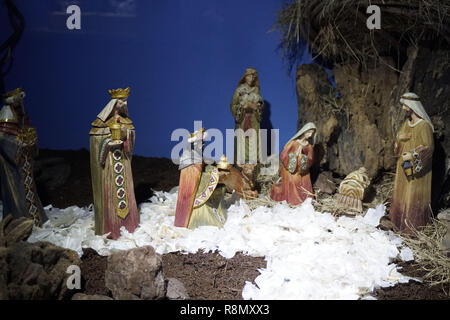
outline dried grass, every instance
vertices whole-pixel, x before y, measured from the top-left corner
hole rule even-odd
[[[435,286],[442,285],[444,290],[444,285],[450,285],[450,259],[447,252],[443,251],[441,247],[442,240],[446,233],[448,227],[438,220],[434,219],[429,225],[420,230],[414,230],[411,235],[400,234],[405,244],[413,251],[415,258],[415,264],[417,268],[425,272],[424,281],[431,286]],[[450,295],[450,288],[447,287],[446,295]]]
[[[432,43],[440,42],[450,44],[450,0],[404,0],[384,1],[362,0],[330,0],[326,1],[310,0],[291,0],[285,4],[278,16],[274,29],[280,31],[282,38],[280,44],[285,58],[291,62],[291,67],[300,59],[307,44],[315,57],[320,57],[326,61],[339,63],[351,60],[365,67],[368,61],[382,61],[381,57],[404,53],[409,45],[418,45],[422,40]],[[365,12],[370,5],[380,6],[382,15],[381,19],[382,23],[381,30],[369,30],[366,25],[369,15]]]

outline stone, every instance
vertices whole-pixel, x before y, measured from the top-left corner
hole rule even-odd
[[[175,278],[171,278],[167,279],[167,289],[166,298],[170,300],[189,300],[190,298],[183,283],[177,279]]]
[[[166,283],[163,275],[162,266],[162,257],[156,253],[152,247],[148,246],[125,251],[118,252],[109,256],[107,262],[107,268],[105,274],[105,282],[106,286],[112,293],[114,300],[155,300],[164,299],[166,291]]]
[[[439,221],[440,221],[447,226],[447,231],[442,241],[442,242],[441,246],[442,250],[446,251],[450,253],[450,210],[448,210],[441,212],[438,216]]]
[[[331,172],[323,172],[321,173],[320,173],[315,183],[314,184],[314,188],[320,190],[320,192],[325,193],[331,195],[335,193],[337,188],[333,178]]]
[[[74,292],[67,287],[66,283],[71,274],[67,274],[68,267],[73,265],[80,266],[81,262],[76,252],[53,245],[49,243],[37,243],[18,242],[10,244],[6,247],[0,247],[0,299],[7,300],[58,300],[69,299]]]
[[[111,298],[106,296],[100,295],[88,295],[80,293],[76,293],[72,298],[72,300],[83,301],[105,301],[114,300]]]

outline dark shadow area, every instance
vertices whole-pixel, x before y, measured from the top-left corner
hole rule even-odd
[[[432,180],[431,203],[433,212],[436,217],[441,207],[442,209],[444,205],[443,200],[444,195],[450,190],[445,190],[446,184],[448,189],[450,182],[446,181],[446,169],[445,162],[447,156],[445,150],[440,140],[435,139],[435,147],[433,155],[432,176]]]
[[[0,94],[6,92],[6,87],[4,82],[4,78],[6,74],[10,72],[13,62],[12,52],[19,42],[24,30],[25,26],[25,21],[24,17],[15,5],[13,0],[5,0],[4,4],[7,10],[8,18],[14,32],[0,45]]]
[[[313,184],[315,183],[321,171],[321,163],[325,155],[325,149],[323,145],[321,144],[317,144],[315,145],[314,146],[314,163],[310,170],[311,180]],[[322,171],[327,171],[326,168],[322,168],[323,169]]]
[[[267,131],[267,142],[266,146],[267,154],[269,155],[271,154],[272,142],[271,130],[274,129],[271,120],[271,107],[272,109],[271,103],[266,100],[264,100],[264,106],[261,123],[260,124],[260,128],[262,129],[266,129]]]

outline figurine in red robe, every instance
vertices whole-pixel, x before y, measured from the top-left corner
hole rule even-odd
[[[287,201],[287,203],[294,206],[303,203],[309,197],[313,198],[313,190],[310,175],[310,168],[312,167],[314,159],[314,147],[317,128],[313,123],[308,123],[286,144],[280,156],[282,165],[281,170],[281,183],[272,185],[271,194],[271,199],[275,201]]]

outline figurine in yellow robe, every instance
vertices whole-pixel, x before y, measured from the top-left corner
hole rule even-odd
[[[391,204],[389,216],[390,220],[399,231],[407,233],[411,233],[412,229],[418,229],[424,226],[428,223],[431,216],[431,193],[432,171],[432,157],[434,149],[434,143],[433,134],[434,128],[432,123],[417,95],[413,93],[407,93],[402,96],[400,101],[406,113],[407,118],[401,127],[397,135],[396,154],[398,158],[392,203]]]
[[[130,91],[129,89],[110,90],[111,100],[92,124],[92,128],[90,132],[90,158],[95,214],[95,231],[97,235],[110,234],[109,238],[116,240],[121,236],[120,229],[124,226],[130,234],[136,229],[140,222],[140,218],[135,197],[131,164],[135,138],[134,126],[128,115],[127,101]]]

